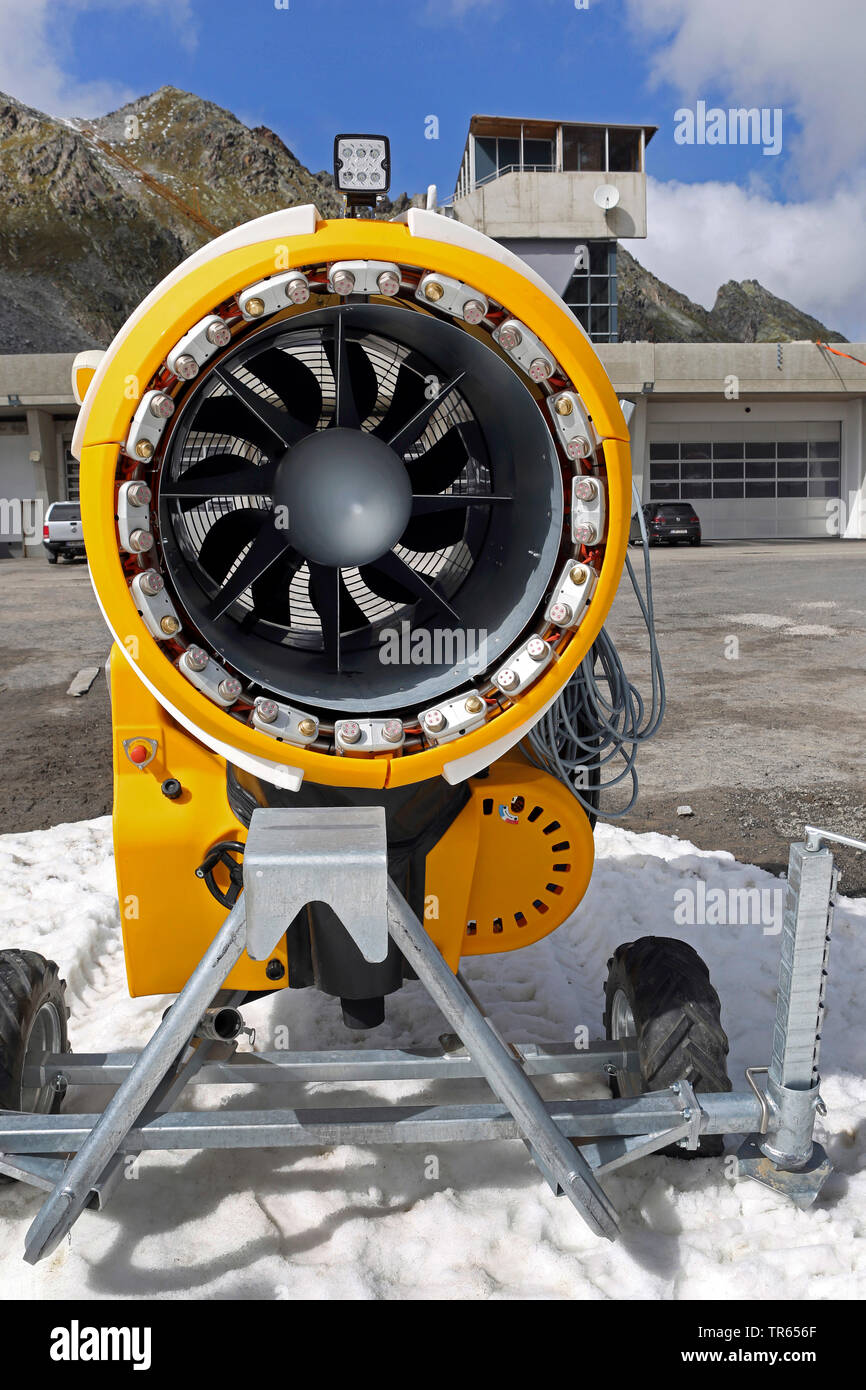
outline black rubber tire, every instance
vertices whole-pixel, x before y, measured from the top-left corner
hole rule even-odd
[[[696,538],[691,538],[689,542],[691,546],[701,546],[701,537]]]
[[[619,946],[609,961],[605,993],[605,1037],[612,1039],[613,1000],[622,990],[631,1008],[637,1035],[640,1066],[641,1093],[664,1090],[677,1080],[687,1079],[697,1093],[731,1091],[727,1070],[728,1038],[722,1026],[720,1000],[711,983],[708,968],[692,946],[673,938],[647,937]],[[659,1152],[680,1158],[717,1157],[723,1153],[723,1135],[703,1136],[696,1151],[673,1145]],[[621,1094],[616,1077],[610,1081],[615,1095]]]
[[[57,553],[49,552],[47,558],[49,564],[57,564],[58,560]]]
[[[59,1028],[59,1052],[69,1051],[67,1028],[68,1011],[65,995],[66,982],[60,979],[57,965],[34,952],[13,949],[0,951],[0,1110],[19,1110],[23,1109],[22,1074],[28,1042],[35,1021],[41,1009],[47,1004],[53,1004]],[[55,1113],[60,1110],[63,1098],[61,1092],[54,1092],[45,1113]],[[0,1173],[0,1184],[14,1180]]]

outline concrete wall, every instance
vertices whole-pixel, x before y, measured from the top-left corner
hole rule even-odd
[[[749,438],[750,428],[763,424],[796,425],[816,420],[838,425],[841,432],[841,497],[830,515],[823,503],[778,500],[772,509],[757,499],[743,499],[741,519],[734,508],[708,499],[696,505],[711,534],[726,535],[736,526],[741,534],[767,535],[798,534],[838,534],[845,539],[866,538],[866,366],[825,352],[810,342],[783,344],[781,366],[775,344],[670,344],[624,343],[596,346],[618,394],[637,402],[631,426],[634,477],[643,501],[649,500],[648,439],[658,426],[688,423],[714,428],[715,435],[730,429],[730,438]],[[841,345],[852,357],[866,358],[866,345]]]
[[[458,219],[475,227],[493,238],[616,238],[642,238],[646,236],[646,176],[642,173],[603,172],[544,172],[514,171],[494,179],[462,197],[455,197],[453,207]],[[593,193],[602,184],[611,184],[620,191],[620,203],[607,213],[593,201]]]

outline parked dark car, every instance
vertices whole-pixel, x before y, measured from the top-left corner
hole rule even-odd
[[[664,540],[672,545],[685,540],[692,545],[699,545],[701,541],[701,524],[693,506],[687,502],[649,502],[642,507],[648,540],[652,544],[657,544]],[[642,543],[638,516],[636,512],[632,517],[629,541],[632,545]]]
[[[81,520],[80,503],[71,501],[50,503],[45,515],[43,529],[43,541],[49,563],[56,563],[60,555],[71,558],[85,555],[85,550]]]

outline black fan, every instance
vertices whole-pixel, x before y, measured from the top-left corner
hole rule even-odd
[[[480,345],[458,328],[425,319],[427,337],[449,333],[451,352],[433,355],[411,329],[420,316],[392,307],[352,305],[313,313],[248,338],[213,368],[182,410],[158,487],[164,555],[184,603],[213,647],[264,687],[288,694],[311,682],[320,698],[333,690],[333,674],[374,678],[382,624],[407,621],[414,627],[462,630],[473,623],[473,604],[464,607],[461,596],[482,554],[493,514],[514,512],[515,490],[509,485],[495,488],[487,430],[471,400],[479,381],[463,344]],[[381,693],[382,681],[375,678],[365,695]],[[482,395],[489,410],[489,381]]]

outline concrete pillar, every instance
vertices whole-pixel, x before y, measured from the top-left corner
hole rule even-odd
[[[842,422],[841,489],[842,508],[839,523],[839,533],[842,539],[866,539],[866,400],[861,397],[845,405]]]
[[[59,476],[56,423],[52,415],[46,411],[37,409],[28,409],[26,414],[33,481],[35,506],[28,509],[32,513],[24,539],[24,557],[42,557],[42,524],[44,512],[51,501],[58,500],[62,493]]]

